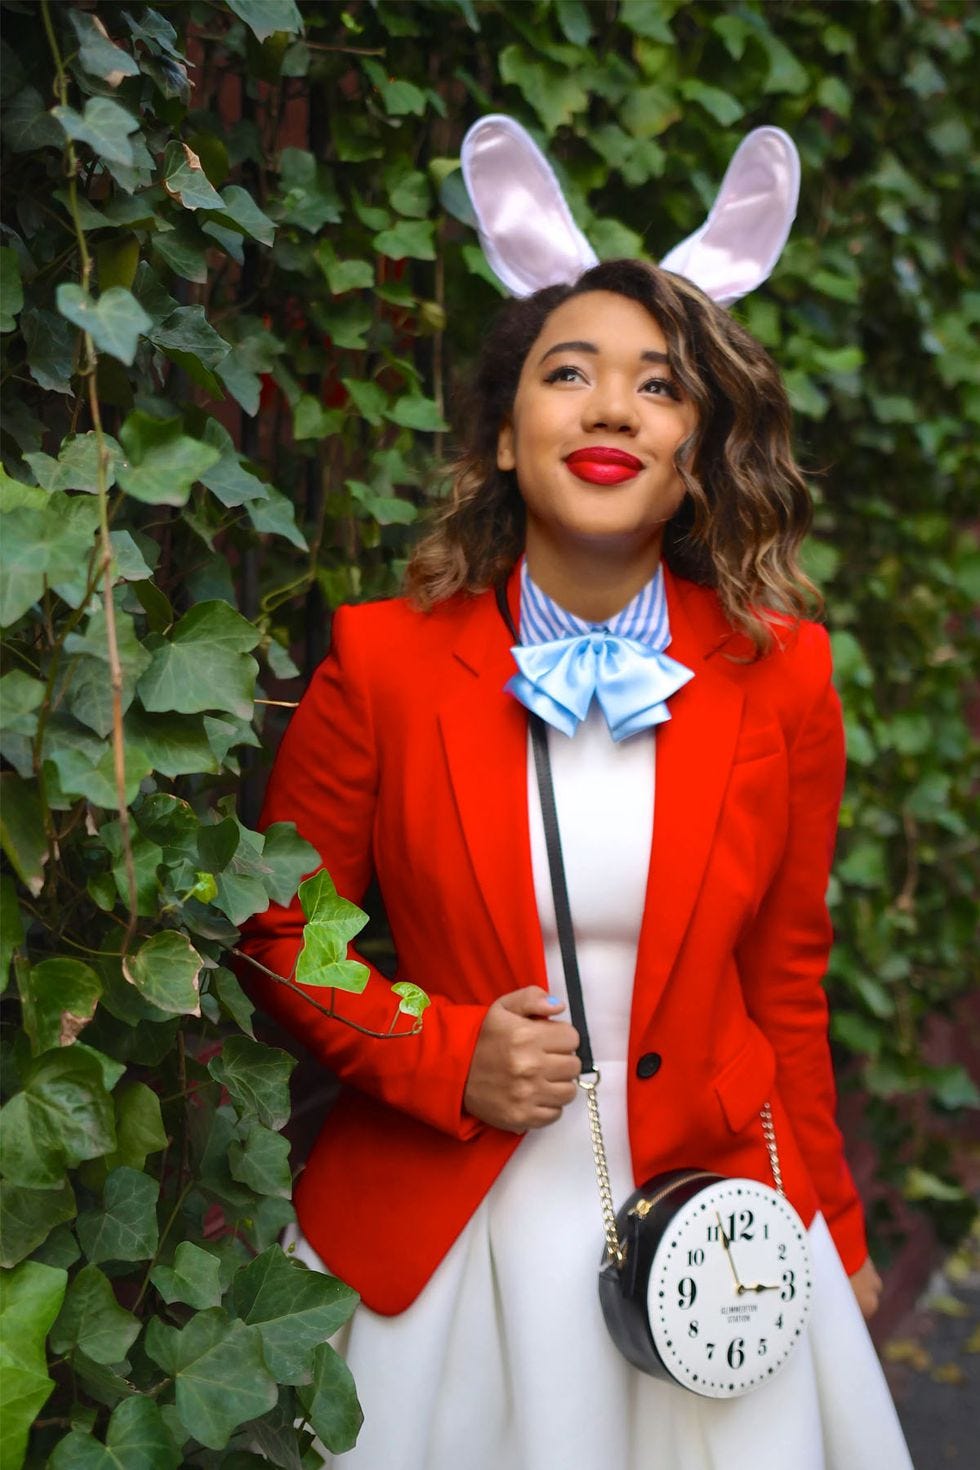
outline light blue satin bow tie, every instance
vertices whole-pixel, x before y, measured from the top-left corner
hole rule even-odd
[[[520,671],[508,681],[506,689],[535,714],[570,737],[585,718],[594,696],[598,701],[614,741],[620,741],[637,732],[671,719],[665,701],[694,677],[693,672],[664,653],[638,641],[600,629],[547,642],[514,646],[511,651]]]

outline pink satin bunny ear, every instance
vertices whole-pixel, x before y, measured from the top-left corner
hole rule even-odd
[[[790,137],[778,127],[755,128],[741,143],[730,162],[717,197],[704,224],[667,254],[660,262],[662,268],[689,279],[720,305],[730,305],[762,284],[771,273],[785,245],[796,212],[800,182],[800,157]]]
[[[527,132],[509,116],[492,114],[479,119],[467,132],[461,146],[461,168],[476,218],[481,245],[491,269],[514,296],[525,297],[547,286],[574,282],[599,259],[575,224],[551,166]]]

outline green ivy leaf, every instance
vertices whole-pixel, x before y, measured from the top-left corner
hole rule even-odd
[[[97,493],[99,448],[98,437],[93,430],[65,439],[56,460],[45,454],[38,453],[25,455],[41,485],[47,490],[81,490],[93,494]],[[117,440],[111,435],[103,434],[102,439],[107,452],[105,475],[105,486],[108,490],[115,482],[115,465],[123,456],[123,451]]]
[[[136,409],[127,417],[120,431],[120,439],[128,457],[117,470],[120,487],[136,499],[153,504],[181,506],[186,503],[192,486],[220,457],[220,452],[211,445],[184,435],[180,417],[161,420]]]
[[[55,1386],[48,1376],[44,1348],[46,1336],[60,1309],[67,1283],[67,1272],[33,1261],[25,1261],[0,1277],[0,1445],[0,1461],[15,1470],[23,1463],[30,1426]]]
[[[315,159],[311,152],[287,146],[280,154],[280,179],[283,192],[280,208],[284,222],[317,234],[327,223],[339,223],[343,217],[341,203],[329,171]]]
[[[177,45],[177,33],[169,21],[153,8],[146,7],[140,18],[135,20],[129,12],[123,12],[123,18],[134,38],[143,41],[151,51],[165,55],[178,63],[185,59]]]
[[[54,312],[27,305],[22,311],[20,325],[27,350],[27,363],[31,375],[42,389],[70,395],[76,337],[70,323]]]
[[[31,1042],[32,1052],[36,1055],[54,1048],[71,1045],[85,1026],[91,1021],[102,993],[101,979],[90,966],[77,959],[64,956],[55,956],[43,960],[18,976],[21,992],[23,1024]]]
[[[343,1358],[325,1341],[314,1348],[312,1384],[298,1387],[298,1396],[318,1437],[333,1454],[340,1454],[353,1447],[363,1421],[363,1416],[352,1375]]]
[[[208,320],[203,305],[177,307],[160,325],[151,325],[147,333],[149,339],[169,356],[183,358],[191,355],[207,367],[212,368],[222,362],[230,350],[230,345],[213,327]]]
[[[212,974],[212,982],[214,990],[224,1010],[246,1034],[254,1039],[252,1020],[254,1008],[232,971],[220,966]]]
[[[228,0],[229,9],[247,24],[261,43],[274,33],[302,34],[304,29],[302,17],[294,0]]]
[[[73,606],[77,606],[85,595],[87,565],[93,549],[93,540],[98,520],[98,506],[90,500],[53,492],[47,495],[37,490],[41,504],[23,504],[2,512],[1,518],[4,554],[0,569],[0,624],[8,626],[22,616],[43,593],[45,581],[52,586]]]
[[[175,1382],[176,1409],[188,1434],[210,1449],[223,1450],[235,1428],[268,1412],[276,1402],[278,1391],[263,1359],[259,1332],[217,1308],[197,1313],[182,1330],[166,1327],[158,1317],[152,1320],[146,1334],[146,1352]]]
[[[589,93],[572,71],[559,65],[530,57],[521,46],[515,44],[503,48],[498,61],[501,80],[519,89],[526,101],[534,108],[549,134],[556,132],[560,127],[571,123],[575,115],[586,111],[589,101]]]
[[[302,394],[294,406],[293,435],[296,440],[325,438],[338,431],[343,421],[343,413],[333,409],[327,409],[314,395]]]
[[[178,621],[171,641],[155,651],[152,664],[138,683],[138,692],[147,711],[194,713],[212,709],[227,710],[243,719],[250,718],[258,663],[246,652],[259,642],[260,632],[224,601],[207,601],[194,606]]]
[[[82,1268],[70,1283],[59,1315],[50,1333],[50,1346],[55,1353],[64,1354],[80,1347],[93,1361],[102,1364],[114,1364],[122,1361],[140,1333],[141,1325],[139,1319],[119,1305],[109,1281],[97,1266],[89,1265]]]
[[[103,1209],[88,1210],[79,1215],[75,1231],[89,1263],[95,1264],[105,1261],[141,1261],[152,1257],[156,1250],[159,1232],[156,1211],[160,1190],[159,1182],[138,1170],[123,1166],[111,1171],[106,1178],[103,1195]]]
[[[682,111],[677,94],[673,89],[658,83],[632,87],[619,113],[619,121],[635,138],[648,139],[660,136],[675,122],[681,118]]]
[[[449,427],[434,401],[419,395],[412,394],[400,398],[385,412],[385,416],[400,426],[427,432],[446,432]]]
[[[290,1142],[281,1134],[256,1123],[250,1126],[243,1143],[233,1142],[229,1150],[229,1167],[231,1176],[259,1194],[290,1198],[292,1190],[292,1177],[289,1162]]]
[[[352,290],[372,288],[375,282],[375,269],[372,263],[366,260],[356,259],[339,260],[328,242],[324,240],[316,247],[315,257],[323,272],[332,295],[339,295]]]
[[[379,253],[395,260],[407,258],[426,260],[435,260],[434,223],[429,220],[403,220],[374,235],[372,244]]]
[[[431,1003],[429,996],[419,986],[403,981],[394,983],[391,988],[393,993],[400,997],[398,1008],[400,1012],[419,1018]]]
[[[76,1211],[75,1195],[66,1179],[58,1189],[36,1189],[18,1186],[3,1180],[0,1184],[0,1266],[8,1270],[42,1244],[59,1224],[74,1218]]]
[[[304,874],[316,867],[319,857],[314,847],[301,837],[292,822],[271,823],[265,830],[262,857],[263,877],[268,894],[273,901],[284,906],[290,903],[297,892]]]
[[[127,977],[145,999],[164,1013],[200,1015],[199,979],[202,963],[201,957],[185,935],[173,930],[163,930],[152,935],[126,963]]]
[[[296,525],[294,505],[284,494],[270,487],[263,501],[250,501],[245,508],[255,531],[281,536],[302,552],[309,550],[307,540]]]
[[[79,39],[79,58],[84,69],[92,75],[106,81],[115,87],[123,76],[139,76],[139,66],[134,57],[114,44],[107,36],[101,22],[92,14],[72,10],[68,15]]]
[[[113,696],[104,605],[100,600],[88,621],[85,634],[68,634],[64,643],[66,659],[58,686],[58,697],[63,707],[76,719],[103,737],[108,736],[113,727]],[[151,656],[137,639],[132,618],[117,607],[115,617],[116,645],[122,677],[121,708],[125,714],[134,699],[137,681],[151,663]]]
[[[47,110],[39,92],[32,87],[22,87],[13,98],[6,110],[4,120],[4,134],[7,145],[15,154],[51,146],[61,149],[64,143],[64,130]]]
[[[185,1239],[176,1246],[173,1267],[157,1266],[150,1273],[150,1280],[168,1304],[178,1301],[200,1310],[218,1306],[222,1295],[220,1280],[220,1263],[212,1253]]]
[[[706,83],[697,78],[688,78],[681,83],[680,90],[682,96],[687,100],[696,102],[717,122],[723,127],[728,128],[744,114],[744,107],[729,93]]]
[[[39,1056],[25,1068],[23,1086],[0,1110],[3,1136],[2,1171],[10,1182],[32,1188],[62,1188],[65,1165],[99,1157],[116,1147],[113,1101],[105,1085],[102,1067],[92,1052],[78,1044]]]
[[[125,722],[126,735],[141,751],[153,770],[169,778],[198,773],[216,773],[221,765],[213,751],[200,716],[157,712],[149,714],[137,704],[129,710]]]
[[[152,1399],[131,1392],[114,1409],[108,1424],[104,1446],[91,1434],[74,1429],[57,1444],[48,1463],[51,1470],[177,1470],[183,1461],[160,1409]],[[128,1385],[116,1375],[105,1375],[109,1380],[113,1377],[128,1391]]]
[[[385,68],[376,61],[369,58],[362,62],[363,68],[380,94],[386,111],[391,116],[415,115],[420,116],[424,115],[426,104],[426,93],[409,81],[389,77]]]
[[[423,172],[399,166],[386,172],[385,181],[389,201],[393,209],[400,215],[418,219],[428,218],[432,202],[432,192],[428,179]]]
[[[275,224],[262,210],[248,191],[237,185],[229,185],[221,190],[221,200],[225,211],[222,217],[222,223],[236,228],[263,244],[270,246],[274,243],[276,228]]]
[[[113,1094],[116,1114],[116,1148],[106,1159],[107,1168],[111,1169],[123,1165],[139,1170],[144,1169],[147,1156],[167,1148],[168,1138],[163,1124],[158,1094],[141,1081],[131,1080],[120,1086]]]
[[[158,219],[158,228],[152,239],[152,248],[177,275],[192,282],[203,284],[208,280],[208,263],[207,259],[208,241],[199,228],[190,219],[183,217],[173,229],[163,230]]]
[[[243,1036],[231,1036],[223,1042],[221,1052],[208,1063],[208,1071],[214,1079],[227,1089],[233,1103],[245,1118],[255,1118],[267,1128],[281,1129],[288,1119],[290,1112],[288,1080],[297,1060],[277,1048],[268,1047]]]
[[[623,0],[619,14],[620,22],[635,34],[671,47],[675,46],[675,39],[668,22],[676,6],[665,7],[662,3],[651,5],[648,0]]]
[[[355,480],[347,480],[345,484],[358,504],[364,508],[379,525],[400,524],[412,524],[418,517],[418,509],[412,502],[393,496],[379,495],[371,486]]]
[[[0,772],[0,842],[17,875],[35,897],[39,894],[43,886],[43,869],[48,857],[48,847],[41,807],[35,788],[13,771]]]
[[[82,797],[97,806],[111,809],[118,805],[114,750],[111,740],[104,740],[67,717],[55,716],[49,721],[44,746],[44,767],[50,801],[57,799],[65,803],[76,797]],[[141,781],[152,772],[150,762],[138,745],[127,739],[124,743],[125,799],[129,804],[136,798]]]
[[[321,869],[299,885],[299,895],[306,921],[303,932],[303,944],[297,959],[295,974],[296,983],[322,987],[333,987],[357,993],[363,991],[369,976],[368,968],[359,962],[346,959],[348,944],[367,922],[367,914],[339,895],[328,872]]]
[[[0,731],[33,735],[37,724],[37,710],[43,702],[45,695],[45,685],[39,680],[31,677],[18,668],[0,677]]]
[[[210,182],[199,158],[188,145],[172,139],[166,146],[163,169],[164,187],[171,196],[179,199],[184,208],[193,211],[199,209],[224,211],[224,204],[220,195]]]
[[[809,78],[805,69],[785,44],[766,28],[763,38],[769,57],[769,70],[763,87],[767,93],[784,92],[797,97],[808,90]]]
[[[86,143],[103,160],[123,165],[133,165],[135,156],[129,135],[138,130],[139,124],[135,117],[113,100],[102,97],[91,97],[86,101],[83,115],[66,106],[51,108],[51,114],[61,125],[66,136],[78,142]]]
[[[381,425],[383,412],[389,401],[387,391],[372,380],[361,380],[344,377],[342,382],[361,416],[372,426]]]
[[[256,1327],[261,1335],[263,1356],[271,1371],[280,1383],[297,1383],[309,1378],[311,1354],[348,1320],[358,1301],[357,1293],[336,1278],[324,1273],[312,1271],[297,1261],[287,1258],[279,1245],[273,1245],[237,1274],[233,1287],[235,1308],[241,1318]]]
[[[19,263],[16,251],[9,246],[0,247],[0,332],[5,333],[16,329],[16,316],[20,313],[24,302]]]

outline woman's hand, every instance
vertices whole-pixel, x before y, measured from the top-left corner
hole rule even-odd
[[[849,1278],[856,1298],[865,1319],[870,1319],[878,1308],[882,1287],[882,1281],[869,1255],[860,1268]]]
[[[569,1023],[552,1019],[565,1005],[554,1003],[539,986],[531,986],[499,997],[490,1007],[477,1040],[464,1093],[464,1105],[468,1113],[501,1130],[521,1132],[553,1123],[576,1094],[580,1064],[576,1052],[579,1042],[578,1033]]]

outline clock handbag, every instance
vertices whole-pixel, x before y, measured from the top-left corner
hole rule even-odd
[[[749,1178],[731,1178],[693,1167],[658,1174],[633,1193],[617,1212],[614,1207],[597,1100],[600,1077],[591,1053],[564,869],[545,723],[532,713],[530,727],[560,945],[571,1018],[580,1036],[581,1086],[585,1092],[606,1241],[599,1269],[599,1295],[606,1324],[616,1346],[637,1368],[708,1398],[738,1398],[770,1381],[802,1343],[813,1291],[806,1226],[784,1196],[771,1110],[767,1101],[760,1115],[776,1189]]]

